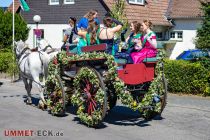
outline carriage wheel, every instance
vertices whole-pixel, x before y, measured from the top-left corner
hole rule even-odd
[[[167,103],[167,92],[168,94],[167,87],[167,81],[164,74],[162,74],[162,79],[164,94],[160,97],[161,101],[161,110],[160,115],[162,113]]]
[[[107,91],[108,101],[109,111],[115,106],[116,106],[117,101],[117,97],[116,92],[114,86],[111,81],[108,81],[106,84],[107,88],[108,86]]]
[[[147,114],[143,116],[146,120],[150,120],[156,116],[159,115],[161,115],[167,103],[167,81],[166,81],[164,73],[162,73],[161,79],[160,83],[161,81],[162,90],[163,88],[163,93],[160,97],[160,105],[161,103],[160,108],[161,106],[160,111],[161,112],[156,112],[151,108],[144,109],[147,111]]]
[[[66,101],[64,87],[61,79],[59,75],[55,75],[54,79],[50,82],[49,82],[45,85],[47,86],[48,98],[48,102],[47,104],[50,111],[52,115],[54,115],[63,116],[65,113],[65,105]]]
[[[74,85],[76,89],[75,96],[71,98],[74,99],[74,97],[76,97],[78,102],[75,104],[79,107],[78,108],[77,114],[81,121],[89,126],[97,126],[102,121],[106,114],[107,108],[107,96],[105,90],[105,85],[103,81],[101,76],[95,69],[87,67],[84,67],[79,70],[74,80]]]

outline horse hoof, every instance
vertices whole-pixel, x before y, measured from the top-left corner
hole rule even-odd
[[[47,107],[45,103],[41,100],[39,100],[38,107],[38,108],[44,110],[42,111],[46,110]]]
[[[26,104],[29,105],[33,104],[32,103],[32,101],[30,101],[26,100]]]

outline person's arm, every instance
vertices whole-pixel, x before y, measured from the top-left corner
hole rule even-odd
[[[142,48],[142,42],[140,36],[139,38],[135,38],[134,40],[135,44],[135,49],[137,50],[141,50]]]
[[[121,32],[121,41],[124,42],[125,42],[125,35],[127,31],[127,28]]]
[[[126,43],[128,43],[128,41],[130,38],[130,37],[129,35],[126,39]]]
[[[63,40],[63,42],[67,42],[68,36],[66,35],[64,35]]]
[[[71,33],[71,29],[67,28],[69,29],[66,29],[64,33],[63,42],[67,43],[65,42],[67,42],[69,37]]]
[[[142,44],[140,40],[135,46],[135,50],[141,50],[142,48]]]
[[[114,27],[110,30],[114,33],[120,31],[123,26],[123,23],[115,19],[112,19],[112,20],[117,26]]]
[[[78,35],[84,38],[86,37],[87,31],[84,31],[80,30],[76,33],[78,33]]]
[[[155,48],[157,48],[157,44],[156,37],[157,36],[153,35],[149,37],[148,36],[147,41]]]

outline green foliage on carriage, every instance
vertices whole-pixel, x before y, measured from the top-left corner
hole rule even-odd
[[[201,4],[202,5],[201,8],[204,14],[202,23],[202,27],[197,30],[197,37],[198,39],[196,41],[196,47],[202,49],[206,49],[206,48],[210,49],[210,4],[208,2],[202,1]]]
[[[12,13],[10,12],[4,12],[2,11],[4,10],[0,9],[0,41],[0,50],[7,48],[11,49],[12,41]],[[22,39],[24,41],[28,38],[29,28],[28,29],[27,24],[24,20],[19,14],[15,14],[15,40],[19,40]]]
[[[165,73],[166,77],[168,80],[168,89],[170,92],[179,93],[199,94],[201,94],[205,96],[207,95],[210,96],[210,80],[209,82],[210,76],[210,71],[206,68],[210,65],[206,64],[209,63],[210,59],[206,60],[208,61],[198,62],[194,62],[194,63],[182,60],[166,60],[165,65]]]

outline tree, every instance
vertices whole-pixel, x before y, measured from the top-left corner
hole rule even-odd
[[[208,49],[206,48],[210,49],[210,4],[206,1],[201,1],[201,8],[204,14],[203,20],[202,22],[202,26],[201,28],[197,30],[197,34],[196,47],[202,49]]]
[[[12,41],[12,13],[10,12],[2,12],[4,11],[0,9],[0,41],[0,50],[3,49],[7,49],[5,48],[11,49]],[[29,31],[29,27],[28,29],[27,24],[24,20],[19,14],[15,14],[15,40],[20,40],[21,38],[24,42],[28,37]]]
[[[12,47],[12,13],[10,12],[3,12],[2,8],[1,10],[0,8],[0,65],[1,63],[0,70],[2,72],[6,72],[13,76],[13,81],[15,75],[18,74],[18,68],[15,60],[14,53]],[[19,40],[21,39],[24,41],[28,38],[29,30],[28,26],[27,28],[27,24],[24,20],[19,14],[15,14],[15,40]]]
[[[115,2],[110,13],[111,16],[116,19],[120,21],[124,24],[123,29],[127,28],[128,24],[128,20],[125,13],[124,8],[125,10],[125,0],[115,0]]]

